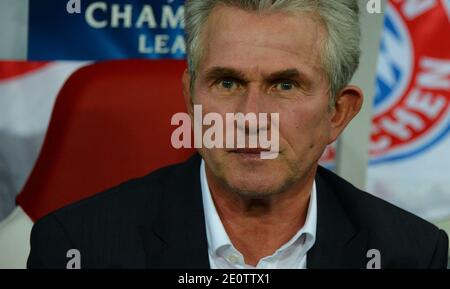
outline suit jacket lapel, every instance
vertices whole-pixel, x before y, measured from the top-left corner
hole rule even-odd
[[[200,169],[200,156],[196,155],[185,163],[171,176],[167,178],[168,182],[163,185],[164,187],[159,204],[159,210],[156,219],[152,228],[146,228],[142,234],[144,237],[144,245],[147,256],[147,267],[154,268],[209,268],[208,248],[201,192],[199,169]],[[150,248],[147,246],[155,246]]]
[[[307,268],[365,268],[367,248],[368,232],[364,230],[359,231],[352,223],[344,208],[330,185],[325,180],[319,172],[324,169],[320,168],[316,177],[317,195],[317,222],[316,239],[315,244],[308,253],[307,258]]]
[[[167,180],[159,202],[159,211],[152,226],[144,226],[140,232],[143,238],[143,246],[147,256],[147,267],[152,268],[210,268],[208,253],[208,248],[201,192],[199,169],[201,160],[199,155],[195,155],[180,167]],[[315,244],[307,254],[307,268],[365,268],[367,248],[368,232],[363,230],[359,231],[355,228],[331,187],[321,175],[319,169],[316,177],[317,195],[317,227]]]

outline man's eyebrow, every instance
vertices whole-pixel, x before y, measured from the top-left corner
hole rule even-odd
[[[246,78],[243,72],[237,70],[232,68],[222,67],[212,67],[206,71],[206,78],[209,80],[213,80],[221,78],[233,78],[241,80],[246,81]]]
[[[243,72],[233,68],[216,66],[211,68],[206,71],[206,78],[208,81],[215,80],[223,78],[231,78],[245,82],[249,82],[249,81]],[[307,82],[308,78],[301,72],[295,68],[288,68],[290,69],[285,69],[268,74],[264,78],[266,82],[274,82],[278,80],[287,79],[301,79]]]
[[[270,74],[265,77],[267,81],[274,81],[282,79],[297,79],[302,77],[302,75],[299,70],[298,70],[294,68],[290,69],[287,69],[278,71]]]

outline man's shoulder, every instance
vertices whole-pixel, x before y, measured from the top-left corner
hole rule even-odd
[[[429,258],[436,254],[436,248],[441,248],[446,251],[448,244],[448,238],[446,233],[431,223],[413,214],[369,193],[357,188],[347,181],[333,173],[323,168],[319,168],[319,174],[329,188],[332,190],[338,201],[357,230],[363,230],[369,233],[370,244],[386,252],[390,255],[409,256],[414,259],[416,255],[421,255]]]
[[[425,220],[378,197],[372,194],[357,188],[349,182],[330,171],[320,167],[319,173],[326,183],[334,192],[338,200],[345,210],[356,226],[363,226],[367,225],[373,227],[379,225],[398,225],[403,227],[408,224],[427,230],[436,230],[437,227]],[[363,223],[368,221],[368,224]]]
[[[144,219],[149,220],[158,209],[158,204],[163,193],[169,193],[175,196],[181,192],[174,190],[165,190],[166,187],[176,182],[189,181],[187,173],[192,170],[197,158],[193,157],[185,162],[171,165],[158,169],[144,176],[131,179],[104,191],[97,193],[92,196],[70,204],[52,212],[40,219],[37,223],[45,223],[46,219],[51,218],[55,218],[64,223],[84,223],[85,226],[91,220],[97,218],[108,219],[110,223],[117,219],[133,222]]]
[[[84,267],[89,268],[123,266],[131,268],[141,268],[145,267],[146,248],[143,244],[145,238],[150,245],[159,243],[152,239],[146,239],[161,210],[165,210],[161,200],[179,200],[186,194],[200,163],[197,157],[193,157],[187,161],[159,169],[145,176],[136,178],[50,213],[37,221],[33,227],[31,237],[31,250],[28,262],[28,268],[65,268],[66,252],[75,247],[84,255]],[[185,190],[173,189],[174,184],[181,186]]]

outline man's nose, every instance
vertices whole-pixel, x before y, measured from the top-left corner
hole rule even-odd
[[[261,124],[259,118],[261,113],[266,113],[265,108],[265,100],[264,93],[258,85],[249,86],[246,94],[241,99],[237,112],[243,113],[244,115],[253,114],[255,117],[248,117],[244,127],[237,127],[245,131],[245,134],[258,134],[261,129],[267,130],[267,124]],[[251,130],[250,128],[254,128],[256,130]]]
[[[241,98],[240,103],[238,108],[238,112],[242,112],[243,114],[252,113],[256,114],[257,115],[261,112],[263,112],[261,110],[264,106],[264,93],[259,86],[255,84],[251,84],[248,88],[247,93]]]

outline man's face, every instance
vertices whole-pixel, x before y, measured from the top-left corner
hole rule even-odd
[[[205,26],[202,43],[203,52],[194,86],[193,104],[202,104],[203,113],[216,112],[222,115],[225,121],[225,113],[279,113],[279,153],[276,159],[261,159],[259,154],[226,149],[198,149],[206,162],[208,175],[239,194],[249,196],[266,196],[282,192],[302,182],[315,171],[316,165],[326,145],[335,139],[331,123],[334,111],[329,109],[328,83],[321,65],[320,47],[326,36],[323,26],[309,14],[290,15],[281,13],[267,15],[248,12],[237,8],[227,7],[216,7]]]

